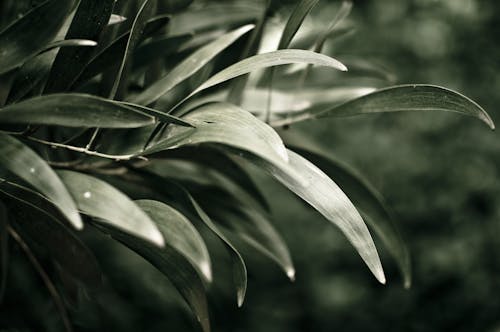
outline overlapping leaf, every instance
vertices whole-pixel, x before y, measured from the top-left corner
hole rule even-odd
[[[91,216],[103,223],[108,224],[154,244],[159,246],[163,246],[164,242],[163,236],[149,216],[143,211],[128,197],[107,183],[92,176],[72,171],[62,170],[58,170],[57,173],[67,187],[78,207],[82,212]]]
[[[0,133],[0,167],[6,169],[25,181],[53,202],[61,211],[76,229],[81,229],[83,225],[75,203],[67,189],[61,180],[51,167],[40,157],[32,150],[16,139],[6,134]]]

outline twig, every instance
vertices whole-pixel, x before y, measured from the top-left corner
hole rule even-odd
[[[53,299],[55,304],[58,309],[65,328],[69,332],[73,331],[68,315],[62,299],[60,295],[49,277],[29,247],[26,243],[14,229],[9,226],[7,226],[8,231],[12,238],[16,241],[27,256],[31,263],[42,279],[46,286]]]

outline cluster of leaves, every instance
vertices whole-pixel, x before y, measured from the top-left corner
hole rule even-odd
[[[303,22],[318,0],[298,0],[280,33],[273,52],[261,52],[260,47],[276,8],[274,2],[232,2],[144,0],[134,1],[92,0],[4,1],[0,47],[0,164],[1,297],[7,284],[9,238],[13,240],[28,257],[53,298],[68,330],[72,328],[61,294],[72,286],[99,289],[103,279],[93,252],[79,236],[78,230],[90,226],[131,249],[160,270],[176,287],[205,331],[210,329],[205,287],[212,282],[212,264],[204,235],[209,234],[219,239],[231,257],[234,290],[238,307],[244,303],[248,274],[239,248],[240,242],[269,257],[293,280],[295,272],[287,247],[271,222],[269,205],[244,168],[250,163],[274,177],[340,229],[380,283],[385,283],[384,272],[367,224],[399,264],[407,288],[411,283],[409,254],[379,193],[346,164],[322,153],[321,149],[305,137],[287,133],[286,127],[299,121],[380,112],[407,111],[450,111],[476,117],[494,129],[490,116],[478,105],[461,94],[438,86],[420,85],[394,86],[377,90],[364,86],[343,86],[333,82],[335,71],[348,71],[345,65],[322,52],[326,41],[351,31],[341,25],[351,10],[351,2],[342,3],[327,30],[307,33],[293,48],[293,40]],[[45,257],[53,263],[55,272],[74,282],[58,288],[40,259]],[[331,70],[332,82],[314,82],[315,71]]]

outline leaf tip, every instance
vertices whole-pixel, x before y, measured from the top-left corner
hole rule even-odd
[[[295,276],[296,272],[294,268],[292,267],[290,267],[286,269],[286,274],[290,281],[293,282],[295,281]]]
[[[206,279],[208,282],[212,282],[213,278],[210,263],[209,261],[203,261],[200,265],[200,269],[203,275]]]
[[[164,247],[165,245],[165,241],[163,236],[159,230],[157,229],[155,229],[152,233],[149,238],[153,243],[160,247]]]

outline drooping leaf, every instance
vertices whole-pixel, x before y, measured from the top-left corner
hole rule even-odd
[[[142,153],[146,155],[164,150],[177,148],[186,145],[207,144],[218,144],[241,151],[245,151],[288,169],[287,162],[288,156],[280,138],[273,129],[247,112],[233,105],[225,103],[213,103],[202,106],[181,118],[193,124],[197,128],[177,127],[168,127],[164,138],[154,143]]]
[[[249,73],[253,71],[269,67],[288,64],[299,63],[308,63],[316,65],[331,67],[345,72],[347,69],[342,63],[328,56],[310,51],[293,49],[285,49],[266,53],[260,54],[247,58],[228,67],[217,73],[201,85],[189,95],[186,99],[201,91],[241,75]]]
[[[382,241],[391,255],[394,257],[401,271],[404,280],[405,288],[409,288],[411,284],[411,269],[409,252],[401,236],[392,214],[387,207],[381,195],[377,190],[352,168],[338,160],[332,158],[328,158],[315,151],[292,145],[291,148],[306,158],[322,170],[339,185],[359,210],[368,225]]]
[[[230,206],[229,204],[234,203],[230,198],[226,199],[226,204],[222,201],[223,197],[217,197],[214,201],[217,204],[209,204],[215,207],[208,210],[208,214],[213,214],[214,219],[223,223],[224,228],[229,229],[230,233],[238,237],[247,244],[272,260],[285,272],[289,279],[293,281],[295,277],[295,269],[287,246],[282,238],[266,216],[256,210],[246,206]]]
[[[68,229],[63,224],[64,218],[48,200],[24,187],[5,181],[0,184],[0,192],[6,196],[12,221],[22,233],[25,238],[29,238],[31,244],[35,245],[34,249],[47,255],[73,277],[95,290],[102,286],[102,275],[96,258],[87,246],[82,242]]]
[[[114,128],[134,128],[149,125],[155,123],[155,119],[151,116],[147,115],[132,108],[106,99],[90,95],[82,94],[54,94],[50,95],[45,95],[24,100],[18,103],[8,105],[0,110],[0,123],[35,124],[56,125],[70,127],[91,127]]]
[[[161,202],[150,200],[139,200],[134,202],[145,212],[149,215],[163,235],[165,243],[183,255],[199,272],[208,282],[212,281],[211,263],[208,251],[204,242],[200,235],[188,219],[175,209]]]
[[[182,119],[164,112],[152,108],[137,104],[125,102],[119,102],[118,100],[117,104],[132,108],[138,111],[149,115],[158,118],[161,122],[177,124],[182,126],[193,127],[193,125],[186,121]]]
[[[16,139],[6,134],[0,133],[0,168],[6,169],[25,181],[53,202],[75,228],[82,229],[83,225],[75,203],[67,189],[61,180],[51,167],[40,157],[32,150]]]
[[[159,248],[145,241],[114,228],[105,227],[104,232],[108,233],[113,237],[147,260],[168,278],[176,288],[188,304],[199,322],[204,332],[210,332],[210,326],[205,289],[201,279],[191,262],[186,259],[182,254],[166,242],[164,248]],[[164,229],[164,234],[168,233],[168,229]]]
[[[343,1],[341,6],[331,23],[329,27],[323,33],[319,35],[315,43],[314,47],[314,51],[321,52],[327,39],[331,35],[338,25],[340,23],[350,14],[352,7],[352,1]]]
[[[305,111],[290,118],[285,121],[281,121],[276,125],[295,122],[313,118],[340,117],[351,116],[361,114],[384,112],[409,111],[447,111],[475,117],[486,123],[492,129],[496,128],[492,120],[485,110],[472,100],[457,92],[442,87],[430,85],[416,85],[403,85],[390,87],[378,90],[372,93],[347,102],[329,109],[322,109],[311,112]]]
[[[362,218],[354,206],[349,199],[335,183],[323,172],[313,164],[304,158],[292,151],[288,150],[289,162],[290,167],[307,180],[307,183],[299,182],[295,176],[291,176],[285,171],[261,159],[254,162],[260,167],[268,171],[270,174],[281,182],[293,192],[316,209],[327,219],[337,226],[344,234],[355,248],[379,282],[385,283],[385,277],[379,257],[371,236]]]
[[[294,9],[287,22],[284,29],[279,42],[278,49],[283,49],[289,47],[290,43],[302,24],[305,18],[315,5],[317,4],[318,0],[301,0]]]
[[[81,0],[64,39],[82,39],[99,40],[102,32],[110,18],[115,2],[114,0]],[[59,51],[56,57],[44,90],[45,94],[67,91],[71,83],[75,77],[87,63],[93,53],[93,49],[73,48],[67,48]]]
[[[177,183],[169,180],[159,174],[156,174],[148,169],[148,171],[138,170],[133,171],[140,173],[140,180],[137,184],[142,187],[145,185],[153,190],[157,193],[161,193],[168,202],[176,202],[181,209],[188,215],[199,218],[208,228],[212,232],[220,239],[226,248],[231,258],[233,281],[236,287],[237,303],[240,308],[244,301],[247,285],[247,272],[245,264],[242,257],[238,251],[206,213],[202,208],[186,189]]]
[[[42,49],[54,38],[74,4],[74,1],[49,0],[44,2],[30,11],[0,32],[0,43],[1,47],[0,56],[0,74],[7,72],[23,64],[29,58],[36,54]]]
[[[123,56],[121,56],[121,62],[109,96],[111,100],[116,98],[115,97],[120,88],[121,89],[124,84],[124,71],[127,64],[130,60],[131,55],[140,40],[146,26],[147,20],[153,12],[154,6],[154,1],[144,0],[138,11],[131,28],[130,32],[125,49],[123,51]]]
[[[189,56],[172,70],[165,76],[151,85],[138,95],[133,98],[134,103],[147,105],[155,101],[174,87],[192,75],[239,38],[253,28],[253,25],[246,25],[224,35],[199,49]]]
[[[75,201],[78,207],[82,212],[91,216],[104,223],[120,229],[142,239],[144,239],[158,246],[164,246],[163,236],[149,216],[144,212],[128,197],[107,183],[92,176],[72,171],[64,170],[58,170],[57,173],[65,184]]]

